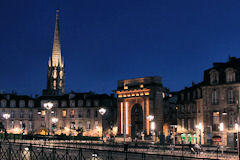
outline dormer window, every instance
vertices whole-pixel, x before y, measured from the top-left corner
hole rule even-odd
[[[10,103],[10,107],[16,107],[16,101],[15,100],[11,100]]]
[[[231,83],[236,81],[235,76],[235,72],[232,68],[228,68],[225,70],[226,76],[226,81],[227,83]]]
[[[99,106],[99,101],[97,100],[94,101],[94,106]]]
[[[25,101],[24,100],[20,100],[19,105],[21,107],[25,107]]]
[[[7,102],[4,98],[2,101],[1,99],[1,107],[6,107]]]
[[[78,100],[78,107],[82,107],[83,105],[83,100]]]
[[[212,70],[211,72],[210,70],[210,84],[217,84],[219,81],[219,74],[216,70]]]
[[[33,100],[29,100],[28,102],[28,106],[31,108],[35,107],[34,106],[34,101]]]
[[[67,102],[66,101],[62,101],[61,103],[61,107],[66,107],[67,106]]]
[[[86,101],[86,106],[89,107],[91,106],[91,101],[89,100]]]
[[[74,100],[70,100],[70,107],[75,107],[75,101]]]

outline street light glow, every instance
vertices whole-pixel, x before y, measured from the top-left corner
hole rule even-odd
[[[200,123],[194,127],[197,127],[195,128],[202,130],[202,124]]]
[[[224,124],[222,123],[220,123],[220,131],[223,131],[224,129]]]
[[[53,103],[51,102],[46,102],[48,103],[44,103],[44,109],[45,107],[48,111],[49,110],[53,107]]]
[[[58,118],[54,117],[53,116],[52,121],[53,123],[57,123],[58,122]]]
[[[4,115],[3,113],[3,118],[7,120],[8,119],[10,118],[10,114],[6,113]]]
[[[151,122],[151,130],[153,130],[154,132],[156,125],[155,127],[155,122]]]
[[[238,132],[239,126],[236,122],[235,125],[235,130],[237,130]]]
[[[152,115],[148,115],[147,118],[150,122],[151,121],[154,119],[154,116]]]
[[[103,115],[105,114],[106,110],[105,108],[100,108],[99,111],[100,114]]]

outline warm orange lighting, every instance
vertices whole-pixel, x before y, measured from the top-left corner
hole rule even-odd
[[[128,95],[124,94],[123,97],[126,97]]]
[[[143,94],[145,93],[140,93],[141,96],[145,95]]]
[[[135,94],[132,94],[132,96],[135,96]]]
[[[126,126],[125,124],[126,130],[126,134],[128,134],[128,102],[126,102],[125,110],[126,116]]]
[[[127,90],[128,88],[128,86],[124,86],[124,90]]]
[[[123,134],[123,122],[124,124],[123,119],[123,102],[121,102],[121,134]]]
[[[119,99],[120,98],[124,97],[122,95],[118,95]]]
[[[62,113],[62,117],[66,117],[66,113],[67,114],[65,109],[64,111],[63,109]]]
[[[46,115],[46,111],[44,110],[42,110],[41,113],[42,116],[45,116]]]
[[[140,88],[144,88],[144,85],[142,84],[141,83]]]
[[[126,95],[129,97],[132,95],[130,94]]]
[[[139,93],[136,93],[136,96],[139,96]]]
[[[149,95],[149,92],[145,92],[145,95]]]

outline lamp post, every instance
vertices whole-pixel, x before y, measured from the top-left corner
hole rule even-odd
[[[240,141],[239,134],[239,122],[240,124],[239,119],[239,101],[238,100],[236,101],[237,107],[237,144],[238,156],[238,160],[240,160],[240,144],[239,139]],[[236,123],[235,125],[235,130],[236,128]]]
[[[155,133],[154,129],[155,131],[155,122],[152,122],[151,121],[153,121],[154,117],[153,115],[149,115],[148,114],[147,119],[149,122],[150,127],[151,126],[151,129],[152,138],[154,141],[153,137],[154,139],[153,131]],[[151,125],[150,125],[150,121],[151,122]]]
[[[201,137],[202,127],[202,123],[199,123],[199,124],[195,126],[199,131],[200,132],[199,137],[199,143],[201,146]]]
[[[47,119],[48,114],[48,110],[51,110],[53,106],[53,103],[51,102],[46,102],[48,103],[44,103],[43,105],[46,110],[45,117],[45,141],[46,139],[46,133],[48,130],[48,136],[49,134],[49,116]]]
[[[53,125],[55,126],[58,121],[58,118],[54,117],[53,116],[52,121]],[[54,133],[54,129],[56,128],[52,128],[53,133]]]
[[[169,126],[173,128],[173,144],[175,145],[176,144],[175,137],[175,131],[177,127],[177,125],[171,125]]]
[[[103,116],[106,112],[106,109],[104,108],[100,108],[99,111],[100,115],[101,113],[102,119],[102,141],[104,141],[103,138],[103,132],[104,134],[103,129]]]
[[[10,114],[6,113],[5,114],[4,112],[3,117],[6,121],[5,135],[5,137],[7,137],[7,133],[8,123],[8,119],[10,118]]]

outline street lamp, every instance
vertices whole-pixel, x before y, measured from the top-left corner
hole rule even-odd
[[[151,127],[152,138],[154,141],[155,130],[154,132],[155,128],[155,122],[152,122],[151,121],[153,121],[154,117],[153,115],[148,115],[147,118],[149,121],[149,125],[150,123],[151,122]]]
[[[169,126],[173,128],[173,143],[175,146],[176,141],[175,143],[175,133],[177,126],[178,125],[171,125]]]
[[[102,142],[103,140],[103,116],[106,112],[106,109],[104,108],[100,108],[99,111],[100,115],[101,113],[102,119]]]
[[[46,130],[48,124],[48,134],[49,136],[49,119],[50,118],[46,119],[48,115],[47,111],[52,109],[53,105],[53,103],[51,102],[46,102],[48,103],[44,103],[43,105],[46,110],[45,119],[45,124],[47,123],[47,125],[45,125],[45,136],[46,136],[46,134],[47,128]],[[46,122],[48,121],[48,123]]]
[[[53,116],[52,121],[55,125],[58,121],[58,118],[54,117]]]
[[[6,123],[5,134],[5,139],[7,135],[8,121],[9,117],[10,119],[10,114],[6,113],[4,113],[3,116],[4,119],[6,119]]]
[[[54,117],[52,119],[52,124],[53,122],[52,126],[53,124],[52,129],[54,135],[54,130],[56,126],[57,121],[58,123],[58,118]]]
[[[199,124],[195,126],[199,131],[200,133],[199,137],[200,135],[199,139],[199,143],[201,146],[201,137],[202,127],[202,123],[199,123]]]
[[[235,129],[237,132],[237,145],[238,155],[238,159],[240,160],[239,147],[239,127],[238,123],[235,123]]]
[[[6,119],[6,122],[9,122],[7,121],[10,117],[10,114],[6,113],[4,113],[3,116],[4,119]],[[8,127],[8,123],[6,126],[6,130]]]

